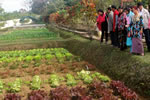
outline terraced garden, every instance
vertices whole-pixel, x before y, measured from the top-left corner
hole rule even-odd
[[[52,47],[32,49],[22,48],[26,50],[19,50],[16,46],[16,50],[12,50],[14,49],[10,47],[10,51],[4,50],[6,51],[0,51],[0,100],[141,100],[141,98],[131,89],[126,86],[123,82],[119,81],[113,80],[107,76],[93,65],[85,61],[79,56],[74,55],[67,50],[61,47],[57,48],[52,48]],[[40,41],[50,40],[46,42],[59,41],[67,41],[59,36],[59,32],[55,32],[51,31],[51,32],[44,28],[38,28],[36,29],[24,29],[26,30],[21,29],[12,31],[1,35],[0,40],[0,45],[7,45],[4,43],[21,43],[22,45],[26,45],[25,42],[28,42],[34,44],[36,39],[41,45],[45,45]],[[41,40],[39,39],[44,38]]]
[[[0,61],[1,65],[0,70],[0,76],[1,80],[0,83],[0,87],[1,97],[5,100],[61,100],[125,100],[123,99],[130,100],[138,100],[138,97],[136,93],[126,87],[122,82],[118,81],[111,80],[109,77],[102,74],[96,69],[96,67],[88,63],[89,62],[82,61],[80,57],[75,56],[70,53],[65,49],[61,48],[53,48],[49,49],[36,49],[30,50],[8,51],[0,51]]]

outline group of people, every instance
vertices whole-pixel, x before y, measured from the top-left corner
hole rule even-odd
[[[150,14],[148,10],[144,8],[142,3],[138,3],[137,6],[128,6],[125,8],[124,8],[120,6],[117,10],[116,6],[112,5],[112,6],[108,8],[106,14],[102,9],[98,10],[97,24],[98,30],[102,32],[101,40],[100,42],[102,43],[105,35],[106,44],[108,41],[108,33],[110,33],[111,40],[111,44],[112,46],[120,48],[120,50],[124,50],[130,47],[130,53],[139,54],[143,56],[144,56],[144,48],[142,40],[145,35],[145,37],[147,46],[149,53],[150,51]]]

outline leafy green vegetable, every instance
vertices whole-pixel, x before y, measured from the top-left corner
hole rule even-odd
[[[70,61],[72,61],[73,57],[74,56],[70,53],[65,53],[66,59]]]
[[[41,86],[42,81],[41,81],[40,77],[36,75],[36,76],[33,77],[31,84],[31,89],[34,90],[39,90]]]
[[[93,79],[90,75],[90,71],[88,71],[82,70],[81,72],[77,72],[77,74],[81,80],[82,79],[84,82],[84,83],[89,84],[93,81]]]
[[[42,56],[40,55],[36,55],[36,56],[32,58],[36,61],[40,61],[42,58]]]
[[[52,87],[56,87],[60,85],[60,82],[64,80],[64,78],[57,76],[59,75],[53,74],[51,76],[50,74],[49,82],[51,86]]]
[[[97,77],[104,82],[110,82],[110,78],[107,76],[101,75]]]
[[[21,88],[21,83],[22,83],[21,79],[17,78],[15,81],[8,84],[8,90],[7,88],[8,92],[17,93],[15,92],[20,92]]]
[[[2,93],[4,88],[3,83],[0,79],[0,93]]]
[[[94,78],[97,78],[104,82],[109,82],[110,80],[111,79],[107,76],[101,75],[100,73],[96,72],[92,74],[93,79]]]
[[[34,59],[33,58],[32,56],[27,56],[25,59],[25,61],[30,62]]]
[[[50,54],[48,54],[44,57],[48,60],[52,60],[50,59],[54,58],[54,56]]]
[[[76,80],[75,80],[74,76],[70,75],[72,74],[68,74],[66,75],[67,81],[67,85],[69,86],[73,86],[77,84]]]

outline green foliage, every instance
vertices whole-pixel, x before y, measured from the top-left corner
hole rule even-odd
[[[32,58],[36,61],[40,61],[42,58],[42,56],[40,55],[36,55],[36,56]]]
[[[39,90],[41,86],[42,81],[41,80],[39,76],[34,76],[31,83],[31,89],[34,90]]]
[[[22,68],[28,68],[30,66],[28,64],[24,64],[23,63]]]
[[[53,74],[51,76],[50,74],[49,82],[51,87],[55,87],[59,86],[61,81],[64,81],[64,78],[62,77],[57,76],[59,75]]]
[[[88,84],[92,83],[93,79],[90,75],[90,72],[88,71],[82,70],[81,72],[77,72],[77,74],[81,80],[82,79],[84,82],[84,83]]]
[[[0,93],[2,93],[4,88],[3,82],[0,80]]]
[[[66,59],[70,61],[72,61],[73,55],[70,53],[65,53]]]
[[[57,60],[61,63],[64,62],[65,58],[65,55],[59,52],[57,53],[56,51],[56,56]]]
[[[20,81],[22,80],[17,78],[14,82],[8,83],[8,87],[7,91],[13,93],[20,92],[21,88],[22,81]]]
[[[3,11],[3,12],[4,13],[0,13],[0,20],[3,21],[15,19],[19,19],[25,16],[34,16],[34,17],[38,16],[30,12],[22,13],[16,11],[8,13]],[[0,12],[1,12],[1,8],[0,7]]]
[[[107,76],[100,75],[98,78],[104,82],[109,82],[110,80],[111,79]]]
[[[66,75],[67,81],[67,85],[70,86],[75,86],[77,83],[74,77],[75,76],[70,75],[72,74],[68,74]]]
[[[100,73],[96,72],[91,75],[93,78],[97,78],[104,82],[110,82],[112,80],[107,76],[101,75]]]
[[[45,38],[54,39],[58,37],[58,34],[51,32],[49,32],[49,30],[45,28],[36,28],[38,29],[33,29],[19,30],[15,30],[11,32],[9,32],[8,34],[4,34],[2,36],[1,34],[0,41],[3,40],[11,41],[21,39],[28,39],[41,38]]]
[[[45,54],[45,58],[48,60],[52,60],[50,59],[54,58],[54,55],[48,54],[46,56]]]
[[[29,56],[25,57],[25,59],[26,62],[30,62],[34,59],[33,58],[32,56]]]

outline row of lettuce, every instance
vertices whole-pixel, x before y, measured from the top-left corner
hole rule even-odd
[[[40,80],[42,79],[38,76],[34,76],[32,80],[30,81],[22,81],[21,79],[17,79],[13,82],[6,84],[1,81],[0,82],[0,90],[2,93],[4,89],[11,94],[7,94],[5,98],[5,100],[15,100],[21,100],[21,96],[14,94],[21,91],[22,84],[30,86],[30,89],[33,90],[29,95],[28,93],[28,99],[26,100],[91,100],[95,99],[102,100],[137,100],[139,99],[136,93],[134,92],[130,89],[125,86],[122,82],[118,81],[114,81],[109,78],[110,77],[105,76],[98,72],[93,72],[82,70],[81,72],[77,72],[77,74],[76,75],[66,74],[66,76],[65,77],[59,76],[56,74],[51,74],[48,80]],[[40,90],[42,84],[47,84],[45,83],[49,83],[52,88],[54,88],[50,91],[50,95],[47,95],[47,93],[43,91]],[[88,87],[79,86],[77,82],[81,81]],[[60,83],[64,83],[65,81],[65,85]],[[69,88],[70,86],[71,88],[71,89]],[[12,99],[7,99],[10,98]],[[40,98],[42,99],[37,99]]]
[[[18,78],[13,82],[7,83],[2,82],[4,81],[0,81],[0,91],[2,94],[3,90],[6,90],[7,92],[14,93],[19,92],[21,91],[21,87],[24,83],[24,85],[28,85],[29,86],[31,90],[38,90],[40,89],[42,84],[44,84],[49,83],[52,88],[55,88],[61,85],[61,83],[67,82],[64,84],[68,86],[73,86],[78,85],[78,83],[82,80],[84,84],[89,84],[93,82],[95,80],[101,80],[103,82],[109,82],[111,81],[110,78],[99,73],[98,72],[92,73],[89,71],[82,70],[81,72],[77,72],[77,74],[75,76],[71,74],[66,74],[66,76],[64,77],[60,76],[56,74],[51,74],[48,80],[41,80],[41,78],[37,75],[33,77],[31,81],[22,81],[22,80]]]
[[[19,61],[23,61],[29,63],[32,61],[38,62],[39,61],[40,63],[41,59],[43,59],[50,60],[54,58],[56,58],[60,63],[67,60],[69,61],[73,60],[74,56],[65,49],[63,48],[53,48],[51,49],[38,49],[28,50],[12,51],[6,51],[0,52],[0,63],[9,63]]]

